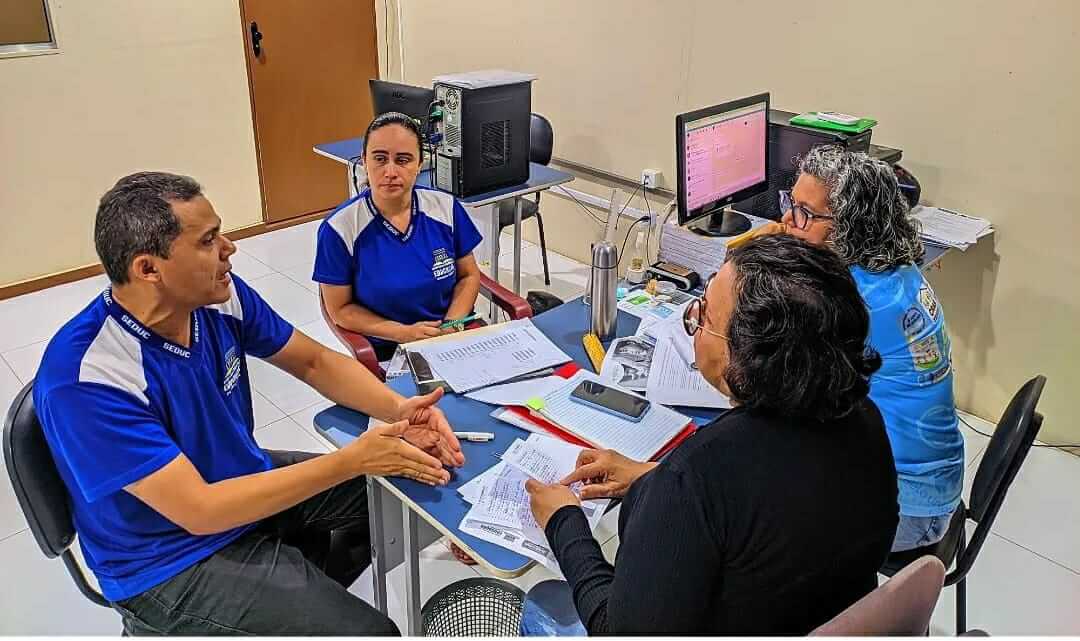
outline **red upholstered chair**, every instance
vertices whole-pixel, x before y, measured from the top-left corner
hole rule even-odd
[[[362,363],[381,380],[385,380],[385,372],[379,364],[375,352],[368,339],[363,335],[340,327],[333,321],[326,308],[320,292],[319,298],[322,315],[333,333],[350,351],[356,359]],[[481,274],[480,295],[492,301],[513,320],[532,317],[532,310],[527,301],[496,282],[486,275]],[[484,325],[483,321],[469,324],[469,328]]]

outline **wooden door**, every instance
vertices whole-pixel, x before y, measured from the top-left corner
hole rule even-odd
[[[240,0],[265,220],[271,223],[330,209],[348,197],[344,167],[313,153],[312,145],[361,135],[373,115],[367,79],[378,77],[377,41],[374,0]]]

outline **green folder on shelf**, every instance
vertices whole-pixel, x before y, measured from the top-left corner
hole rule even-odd
[[[864,132],[877,124],[877,120],[870,118],[861,118],[858,122],[853,125],[846,125],[824,120],[818,118],[816,112],[809,112],[792,117],[789,121],[791,124],[810,127],[839,131],[847,133],[856,134]]]

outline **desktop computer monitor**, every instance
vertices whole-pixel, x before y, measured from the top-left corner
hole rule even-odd
[[[369,86],[373,106],[374,116],[389,112],[399,112],[418,120],[423,124],[427,121],[429,107],[435,98],[433,89],[373,79],[369,79]]]
[[[679,222],[701,235],[726,236],[739,234],[751,228],[750,219],[727,208],[731,203],[751,197],[768,188],[768,120],[770,96],[765,93],[676,116],[676,148],[678,171],[677,197]]]

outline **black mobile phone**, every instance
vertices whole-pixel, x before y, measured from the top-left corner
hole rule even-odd
[[[627,419],[634,422],[640,421],[650,407],[650,401],[593,381],[582,381],[571,394],[571,399],[595,408]]]
[[[413,375],[419,395],[427,394],[441,387],[447,392],[452,391],[447,383],[443,380],[438,378],[422,355],[417,352],[406,350],[405,355],[409,368]]]

